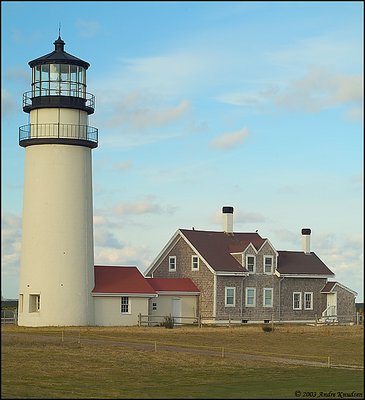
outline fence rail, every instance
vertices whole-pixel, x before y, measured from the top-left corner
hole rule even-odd
[[[345,314],[347,315],[332,315],[329,317],[324,317],[315,315],[315,317],[309,320],[279,320],[274,314],[266,319],[258,320],[242,319],[229,315],[221,315],[220,317],[204,315],[177,317],[172,317],[171,314],[167,315],[154,315],[150,314],[146,315],[138,314],[138,326],[150,326],[163,325],[165,318],[169,317],[174,319],[174,325],[196,325],[200,327],[203,325],[208,325],[212,324],[217,325],[229,325],[266,323],[268,324],[299,323],[312,323],[316,325],[327,324],[354,324],[359,325],[363,324],[363,318],[361,313],[358,312],[353,315]]]
[[[176,325],[195,325],[199,324],[199,317],[193,316],[183,316],[175,317],[170,314],[168,315],[145,315],[139,314],[138,317],[138,326],[150,326],[163,325],[166,318],[173,318],[173,324]]]
[[[17,322],[17,310],[1,310],[1,324],[16,324]]]

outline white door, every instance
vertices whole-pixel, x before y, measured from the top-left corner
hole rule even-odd
[[[337,293],[335,292],[333,293],[328,293],[327,296],[327,316],[336,316],[337,314]]]
[[[181,299],[179,298],[173,298],[172,301],[172,315],[174,318],[174,322],[177,323],[181,323]]]

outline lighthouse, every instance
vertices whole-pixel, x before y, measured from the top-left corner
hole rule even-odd
[[[94,113],[95,96],[87,92],[86,72],[90,64],[64,51],[65,43],[60,36],[54,43],[54,51],[29,62],[32,72],[31,90],[23,94],[23,111],[29,114],[29,124],[19,127],[19,145],[25,149],[23,210],[18,317],[18,326],[77,326],[94,325],[94,311],[91,293],[94,283],[93,212],[92,185],[92,150],[98,146],[98,130],[88,124],[89,115]]]

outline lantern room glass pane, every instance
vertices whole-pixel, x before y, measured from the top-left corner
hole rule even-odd
[[[39,65],[35,66],[35,68],[33,68],[34,73],[33,82],[39,82],[41,79],[41,67],[42,66]]]
[[[40,92],[41,86],[39,82],[37,82],[34,87],[34,91],[33,95],[36,96],[40,96],[41,94],[41,90]]]
[[[55,80],[51,80],[50,83],[50,93],[51,97],[53,95],[57,95],[61,94],[59,92],[59,82]]]
[[[60,79],[60,65],[58,64],[50,64],[50,81],[59,81]]]
[[[70,80],[73,82],[77,82],[77,66],[73,65],[70,65]]]
[[[61,76],[61,80],[64,81],[69,81],[70,79],[70,75],[69,77],[70,71],[70,66],[67,64],[61,64],[60,66]]]
[[[44,81],[48,81],[49,79],[49,64],[43,64],[45,65],[41,65],[41,80]]]
[[[84,68],[80,67],[78,67],[79,71],[79,77],[78,81],[81,83],[85,84],[86,82],[86,72]]]

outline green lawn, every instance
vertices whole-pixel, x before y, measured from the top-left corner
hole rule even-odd
[[[226,349],[247,347],[261,353],[274,347],[277,352],[287,353],[293,347],[292,334],[302,346],[295,346],[296,351],[300,349],[302,355],[312,356],[322,343],[326,350],[331,348],[330,343],[337,347],[338,360],[350,360],[348,353],[353,354],[352,363],[363,364],[363,327],[341,327],[333,326],[327,331],[309,327],[283,327],[271,333],[265,333],[258,327],[216,328],[180,328],[171,330],[163,328],[73,328],[64,331],[65,337],[74,336],[73,342],[57,342],[51,344],[40,341],[33,335],[37,333],[60,336],[61,329],[31,329],[12,327],[3,327],[2,332],[26,332],[26,336],[2,337],[2,374],[1,397],[6,398],[222,398],[295,398],[296,391],[300,391],[300,397],[304,397],[306,392],[316,392],[316,398],[321,397],[321,392],[355,392],[363,398],[364,390],[363,371],[329,368],[300,367],[276,363],[190,354],[148,350],[136,350],[124,347],[112,346],[107,340],[157,341],[161,343],[177,343],[200,346],[221,346],[223,342]],[[82,340],[94,337],[106,339],[103,343],[89,344]],[[79,332],[82,343],[77,342]],[[312,347],[308,346],[311,341],[315,342]],[[337,350],[333,350],[334,358]]]

